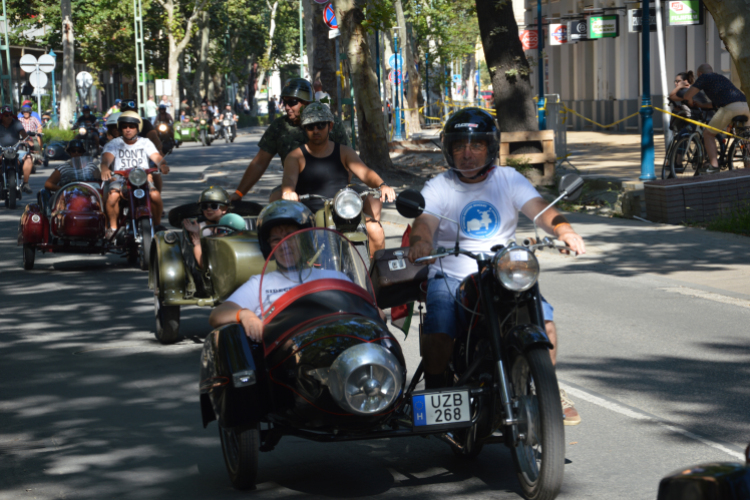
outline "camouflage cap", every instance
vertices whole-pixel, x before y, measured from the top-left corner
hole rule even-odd
[[[302,112],[301,121],[302,126],[313,123],[328,122],[334,122],[334,116],[327,106],[319,102],[313,102],[305,107],[304,111]]]

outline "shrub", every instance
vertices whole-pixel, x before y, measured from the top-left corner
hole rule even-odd
[[[43,130],[44,135],[43,138],[44,144],[48,144],[54,141],[69,141],[73,139],[77,134],[77,130],[65,130],[57,128],[47,128]]]

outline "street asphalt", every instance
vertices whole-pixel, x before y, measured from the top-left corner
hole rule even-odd
[[[509,451],[501,445],[488,446],[475,461],[461,460],[437,439],[410,438],[327,445],[285,437],[274,451],[261,454],[257,490],[241,494],[232,489],[225,471],[216,423],[202,429],[197,390],[200,346],[208,331],[208,308],[182,308],[183,341],[164,347],[154,340],[153,296],[147,287],[147,275],[114,256],[38,255],[34,271],[23,271],[16,236],[21,210],[0,210],[0,500],[30,499],[319,498],[521,498]],[[750,342],[746,333],[750,315],[750,239],[701,230],[622,219],[570,214],[569,218],[588,244],[586,255],[575,258],[545,251],[539,253],[542,292],[554,307],[560,345],[557,374],[581,414],[582,424],[566,428],[566,467],[561,499],[654,499],[661,476],[709,461],[739,461],[748,440]],[[240,135],[234,144],[184,145],[168,159],[173,171],[164,180],[166,209],[195,200],[207,183],[233,188],[249,158],[257,152],[258,130]],[[387,206],[383,218],[389,246],[397,246],[407,221]],[[278,158],[247,199],[264,202],[270,189],[281,181]],[[410,372],[419,363],[416,323],[403,344]],[[31,184],[36,193],[52,169],[34,174]],[[518,236],[533,234],[531,223],[522,221]]]

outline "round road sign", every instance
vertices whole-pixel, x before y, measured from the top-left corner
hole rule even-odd
[[[32,86],[36,88],[40,88],[44,87],[47,83],[48,79],[46,74],[39,70],[34,70],[29,76],[29,81]]]
[[[389,57],[388,61],[388,65],[392,68],[396,68],[396,63],[398,63],[398,68],[403,68],[404,66],[404,62],[403,57],[399,54],[393,54]]]
[[[55,58],[49,54],[43,54],[38,60],[39,69],[46,73],[51,73],[54,69],[56,64],[55,62]]]
[[[401,82],[401,70],[391,70],[388,77],[391,83],[396,84],[400,84]]]
[[[338,26],[333,6],[330,4],[325,7],[323,15],[324,23],[331,29],[338,29]]]
[[[37,60],[35,56],[31,54],[26,54],[19,61],[21,69],[26,73],[30,73],[36,70]]]
[[[87,71],[83,71],[78,73],[76,77],[76,85],[80,88],[87,89],[91,87],[93,83],[93,77]]]

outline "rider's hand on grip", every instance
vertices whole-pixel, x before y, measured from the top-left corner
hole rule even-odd
[[[559,235],[557,239],[566,246],[562,247],[556,243],[555,247],[559,248],[561,253],[568,254],[572,251],[577,255],[581,255],[586,253],[584,241],[580,235],[571,230]]]
[[[102,181],[107,181],[111,179],[112,175],[111,170],[107,169],[102,169],[101,172],[101,177]]]
[[[432,252],[433,249],[431,244],[424,241],[419,241],[410,246],[409,251],[408,258],[411,263],[420,258],[429,256]],[[426,264],[431,264],[435,262],[435,259],[424,262]]]
[[[292,201],[299,201],[300,198],[296,192],[284,192],[282,195],[282,199]]]

